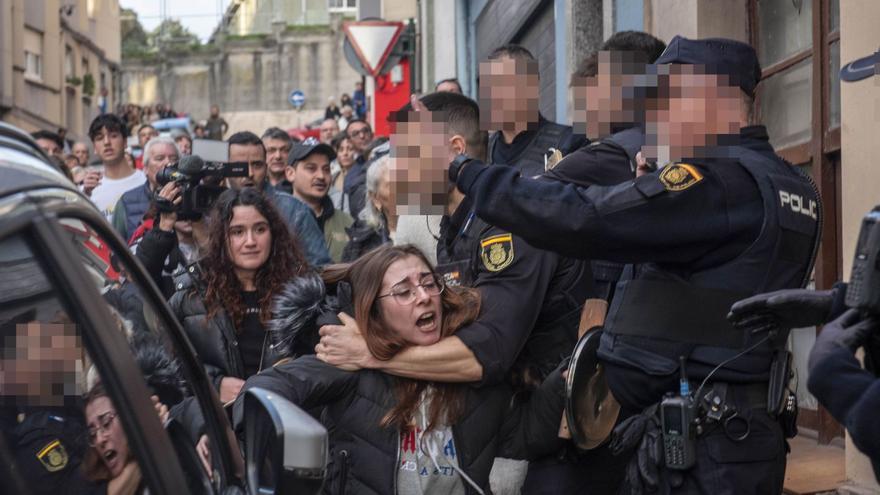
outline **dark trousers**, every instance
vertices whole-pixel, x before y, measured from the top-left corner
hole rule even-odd
[[[622,482],[628,460],[626,456],[612,456],[607,444],[591,451],[580,453],[574,453],[561,460],[556,457],[550,457],[529,463],[528,471],[522,490],[522,495],[563,495],[567,494],[602,495],[617,493]]]

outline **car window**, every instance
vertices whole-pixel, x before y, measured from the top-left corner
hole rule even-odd
[[[62,218],[61,222],[63,230],[77,250],[78,258],[86,269],[92,281],[108,307],[118,320],[120,331],[125,333],[132,353],[154,398],[168,408],[172,426],[165,426],[181,459],[181,466],[191,485],[191,492],[198,492],[204,475],[219,482],[221,474],[216,454],[210,454],[218,442],[210,441],[210,433],[204,424],[205,414],[190,385],[176,347],[169,338],[169,330],[152,296],[148,297],[155,289],[148,285],[141,285],[132,274],[132,268],[123,257],[114,255],[109,244],[90,226],[80,219]]]
[[[118,413],[112,396],[100,385],[100,371],[93,367],[93,361],[83,342],[83,333],[88,326],[72,316],[70,300],[58,292],[42,261],[25,237],[17,234],[0,240],[0,333],[2,340],[0,359],[0,430],[12,465],[9,472],[17,474],[1,490],[9,488],[11,493],[98,493],[113,480],[135,488],[149,485],[141,477],[140,465],[128,440],[132,421]],[[99,252],[83,245],[83,256],[88,252],[93,274],[106,269]],[[119,314],[116,320],[120,331],[126,331],[124,319]]]

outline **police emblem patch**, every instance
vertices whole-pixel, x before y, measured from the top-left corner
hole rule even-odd
[[[511,234],[503,234],[494,236],[481,240],[481,259],[486,269],[492,272],[497,272],[502,270],[511,264],[514,258],[514,252]]]
[[[684,190],[703,180],[703,176],[694,166],[687,164],[680,163],[670,165],[664,168],[658,177],[666,190],[675,192]]]
[[[48,472],[55,472],[65,468],[67,466],[69,458],[65,448],[58,439],[55,439],[40,450],[36,456]]]

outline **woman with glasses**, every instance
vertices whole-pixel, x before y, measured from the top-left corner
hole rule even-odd
[[[87,478],[100,484],[106,482],[106,494],[111,495],[126,495],[144,492],[140,469],[129,448],[128,441],[114,406],[102,385],[97,384],[84,396],[86,431],[89,447],[83,462],[84,472]],[[168,418],[168,408],[154,399],[156,410],[163,424]]]
[[[249,379],[244,388],[259,387],[275,392],[309,411],[324,410],[321,419],[330,432],[331,457],[325,487],[329,493],[387,494],[396,493],[403,495],[430,493],[454,494],[487,493],[490,469],[496,456],[523,458],[545,455],[559,447],[558,430],[563,407],[564,385],[558,369],[529,399],[512,405],[511,391],[507,385],[477,388],[470,384],[429,382],[397,377],[373,370],[343,371],[320,361],[314,356],[306,356],[283,362]],[[371,353],[379,360],[386,360],[407,347],[431,345],[476,318],[480,310],[480,296],[474,289],[446,288],[421,251],[411,246],[382,246],[349,265],[328,266],[321,276],[328,287],[336,286],[340,294],[343,281],[350,285],[354,319],[358,322]],[[324,287],[316,276],[289,284],[275,304],[272,336],[281,352],[290,353],[303,331],[314,331],[317,318],[307,308],[328,308],[315,300],[323,297]],[[234,416],[237,427],[242,428],[243,400],[235,404]]]
[[[171,297],[169,304],[186,331],[223,403],[227,403],[235,399],[245,379],[265,368],[271,367],[279,357],[270,345],[265,325],[270,315],[270,302],[286,282],[306,272],[309,267],[303,252],[292,238],[285,223],[267,197],[254,188],[228,189],[218,198],[209,216],[207,249],[197,265],[190,265],[185,278],[176,280],[177,292]]]

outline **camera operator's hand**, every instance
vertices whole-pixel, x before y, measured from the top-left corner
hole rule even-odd
[[[758,295],[739,301],[732,306],[727,318],[735,328],[755,333],[777,329],[784,330],[817,325],[826,322],[830,316],[834,300],[834,289],[825,291],[818,291],[803,289],[787,289]]]
[[[100,183],[102,178],[102,174],[100,170],[95,169],[91,169],[87,171],[82,183],[82,190],[84,194],[90,197],[92,192]]]
[[[164,200],[166,204],[169,203],[176,207],[182,202],[182,198],[180,194],[180,187],[177,183],[172,181],[166,184],[162,188],[157,195],[160,200]],[[174,229],[174,224],[177,219],[177,214],[174,210],[170,211],[160,208],[159,215],[159,229],[171,233]]]

